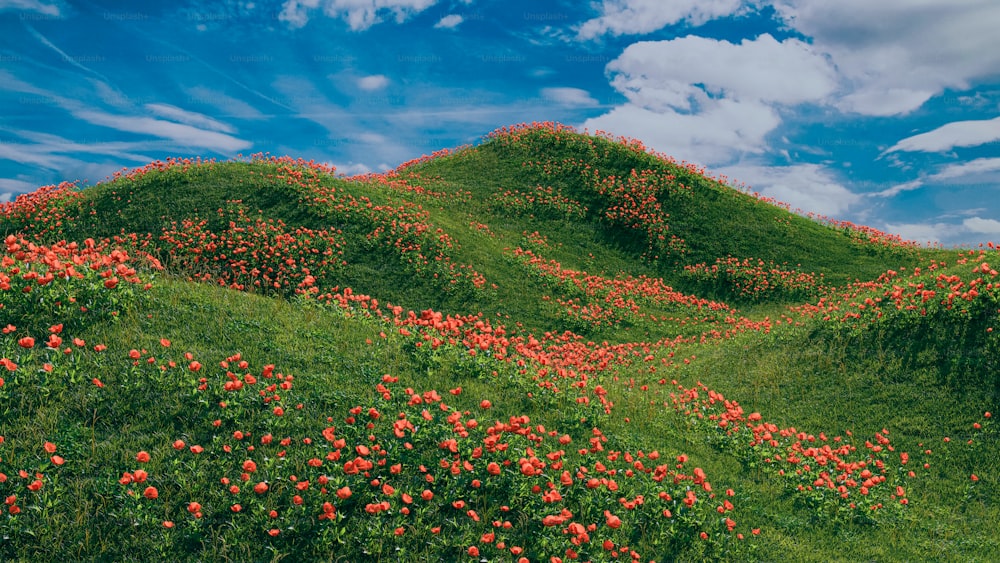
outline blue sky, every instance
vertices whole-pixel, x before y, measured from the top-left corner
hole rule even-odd
[[[0,201],[63,180],[96,183],[117,170],[172,156],[230,157],[260,152],[326,161],[347,174],[383,170],[430,151],[476,142],[494,128],[522,122],[550,121],[637,138],[655,150],[692,162],[802,210],[887,230],[918,241],[937,241],[947,245],[1000,241],[1000,3],[993,0],[758,0],[608,0],[591,2],[504,0],[297,0],[130,2],[40,0],[0,0]]]

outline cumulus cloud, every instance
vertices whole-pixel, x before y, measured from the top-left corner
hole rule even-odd
[[[700,114],[681,113],[675,111],[657,112],[632,104],[620,106],[599,117],[586,120],[582,126],[590,130],[598,130],[641,139],[647,146],[676,158],[705,165],[711,165],[729,162],[735,157],[747,153],[759,153],[765,150],[764,136],[780,123],[780,119],[774,109],[759,103],[743,103],[727,100],[721,100]]]
[[[765,33],[756,39],[743,41],[739,44],[693,36],[664,41],[641,42],[630,45],[619,57],[607,65],[613,87],[625,96],[629,102],[584,123],[584,127],[640,138],[653,148],[679,158],[707,165],[725,164],[743,153],[759,153],[766,150],[765,136],[781,123],[778,106],[820,101],[835,89],[835,72],[826,59],[805,43],[794,39],[779,42]]]
[[[900,151],[944,152],[956,147],[966,147],[980,145],[994,141],[1000,140],[1000,117],[989,120],[972,120],[952,122],[930,131],[902,139],[882,154]]]
[[[890,233],[898,235],[905,240],[911,240],[920,243],[924,243],[939,244],[956,236],[956,225],[951,223],[939,222],[933,223],[888,223],[884,225],[883,230]]]
[[[703,105],[718,97],[740,100],[752,100],[790,104],[821,99],[832,91],[835,85],[835,73],[825,58],[804,42],[794,39],[779,42],[767,33],[753,40],[744,40],[738,44],[691,35],[674,40],[633,43],[621,55],[606,67],[613,76],[612,85],[632,100],[641,103],[646,102],[683,110],[692,110],[692,103]]]
[[[1000,235],[1000,221],[992,219],[988,219],[977,217],[972,217],[964,220],[962,224],[968,230],[975,233],[993,235]]]
[[[814,48],[830,55],[841,76],[845,93],[836,101],[841,110],[870,115],[896,115],[912,111],[945,88],[966,89],[975,78],[995,76],[1000,64],[1000,36],[996,32],[996,23],[1000,18],[1000,4],[992,0],[964,0],[960,2],[944,2],[901,0],[839,0],[835,2],[819,2],[811,0],[774,0],[774,5],[778,14],[788,26],[811,38]]]
[[[442,29],[451,29],[455,28],[465,20],[461,15],[453,14],[445,16],[434,25],[435,28]]]
[[[716,18],[733,14],[745,3],[740,0],[673,0],[667,3],[660,0],[604,0],[600,6],[600,16],[584,22],[576,29],[578,39],[586,40],[609,34],[617,36],[621,35],[650,33],[669,25],[684,21],[696,26]]]
[[[401,23],[413,15],[419,13],[435,4],[438,0],[286,0],[278,17],[293,29],[304,27],[308,23],[312,10],[320,9],[325,16],[342,19],[354,31],[361,31],[383,21],[387,14],[391,14],[397,23]]]
[[[389,84],[389,79],[383,75],[370,75],[358,79],[357,83],[359,88],[366,91],[372,91],[384,88]]]
[[[801,164],[788,166],[774,166],[738,165],[717,170],[732,180],[746,184],[753,190],[787,204],[793,209],[798,209],[832,217],[841,216],[861,200],[861,196],[853,192],[841,184],[827,168],[816,164]]]
[[[585,90],[577,88],[563,87],[552,87],[541,89],[541,95],[548,100],[564,105],[571,106],[593,106],[599,103]]]

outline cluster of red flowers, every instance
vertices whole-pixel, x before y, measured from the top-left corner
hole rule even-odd
[[[684,266],[685,275],[707,289],[713,289],[725,295],[730,295],[736,299],[757,302],[773,298],[792,299],[808,299],[824,292],[823,275],[802,271],[796,268],[787,269],[787,265],[778,265],[758,259],[740,258],[730,257],[718,258],[712,266],[704,263]]]
[[[240,206],[235,209],[218,209],[218,217],[228,227],[218,232],[208,229],[206,220],[186,219],[165,229],[159,238],[169,267],[179,269],[192,279],[214,282],[237,290],[259,290],[284,294],[301,293],[319,293],[319,284],[329,287],[337,272],[345,264],[343,257],[343,234],[326,229],[314,230],[301,227],[291,229],[283,222],[248,216]]]
[[[559,193],[552,187],[537,186],[533,193],[514,190],[507,190],[495,196],[491,202],[491,206],[496,210],[511,215],[526,215],[534,218],[547,219],[584,219],[588,211],[587,207],[575,200]]]

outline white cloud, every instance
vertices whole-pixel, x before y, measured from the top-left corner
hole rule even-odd
[[[178,123],[189,125],[193,127],[228,133],[234,133],[234,127],[216,120],[203,114],[188,111],[168,104],[150,103],[143,107],[155,115]]]
[[[947,165],[929,178],[932,180],[950,180],[961,179],[971,183],[979,180],[991,178],[1000,187],[1000,166],[1000,158],[981,158],[970,161],[961,163]]]
[[[563,105],[572,106],[593,106],[599,103],[585,90],[576,88],[564,87],[553,87],[551,88],[543,88],[540,95],[549,100]]]
[[[126,132],[163,138],[170,140],[183,147],[203,148],[222,153],[234,153],[252,146],[249,142],[221,132],[206,130],[186,124],[146,117],[115,115],[93,110],[78,110],[73,112],[75,117],[90,123]]]
[[[842,78],[843,94],[838,101],[839,109],[870,115],[894,115],[912,111],[945,88],[966,89],[974,79],[995,75],[1000,65],[1000,35],[995,32],[1000,16],[1000,4],[993,0],[964,0],[957,2],[943,2],[928,0],[839,0],[835,2],[822,2],[811,0],[774,0],[775,9],[787,25],[811,38],[814,48],[830,55]]]
[[[878,197],[885,198],[892,197],[901,193],[918,189],[924,185],[924,180],[912,180],[914,181],[905,182],[884,190],[867,194],[866,195],[870,197]]]
[[[460,15],[453,14],[445,16],[434,25],[434,28],[443,29],[454,29],[464,21],[464,18]]]
[[[372,91],[384,88],[389,84],[389,79],[383,75],[370,75],[358,79],[357,83],[359,88],[366,91]]]
[[[413,15],[422,11],[435,4],[438,0],[285,0],[278,19],[285,22],[293,29],[300,28],[308,23],[311,11],[320,8],[325,16],[343,19],[353,31],[361,31],[383,21],[387,12],[392,14],[397,23],[401,23]]]
[[[745,153],[759,153],[765,151],[764,136],[780,123],[780,118],[771,107],[756,102],[744,103],[722,100],[700,114],[681,113],[670,110],[661,113],[632,104],[620,106],[601,116],[586,120],[582,127],[594,131],[598,130],[639,139],[652,148],[681,160],[707,165],[727,163],[736,157]]]
[[[981,145],[993,141],[1000,140],[1000,117],[989,120],[973,120],[952,122],[930,131],[902,139],[882,154],[898,151],[943,152],[955,147],[964,147]]]
[[[40,0],[0,0],[0,11],[7,10],[18,10],[34,12],[53,17],[59,17],[63,14],[59,3],[54,3],[44,2]]]
[[[38,186],[34,185],[33,183],[15,179],[8,179],[4,178],[0,180],[0,190],[4,190],[8,200],[11,199],[13,194],[30,192],[35,190]],[[4,198],[0,196],[0,201],[4,201]]]
[[[745,40],[738,44],[692,36],[666,41],[634,43],[607,66],[612,86],[628,98],[628,103],[598,117],[587,120],[582,126],[641,139],[653,148],[679,158],[707,165],[725,164],[741,154],[766,152],[765,136],[782,122],[776,106],[821,101],[835,88],[834,70],[825,58],[803,42],[792,39],[781,42],[766,34],[754,40]]]
[[[365,174],[372,172],[372,168],[362,163],[356,163],[352,162],[344,165],[336,165],[336,170],[338,174],[346,176],[351,176]]]
[[[799,164],[788,166],[774,166],[738,165],[721,169],[716,172],[726,175],[731,181],[747,184],[751,190],[789,205],[792,209],[815,213],[832,217],[841,216],[861,200],[861,196],[851,191],[838,182],[831,172],[818,164]]]
[[[938,244],[953,238],[958,234],[956,225],[942,222],[935,223],[887,223],[882,230],[894,234],[899,235],[902,239],[915,241],[919,243],[925,243]]]
[[[986,219],[978,217],[972,217],[964,220],[962,224],[968,230],[975,233],[994,235],[1000,235],[1000,221],[992,219]]]
[[[634,43],[606,67],[614,75],[612,85],[632,100],[641,102],[645,100],[683,110],[692,110],[692,103],[704,104],[719,96],[739,100],[755,100],[789,104],[818,100],[828,95],[835,87],[835,74],[827,61],[807,44],[795,39],[779,42],[766,33],[753,40],[744,40],[738,44],[695,36],[663,41]]]
[[[616,36],[631,34],[645,34],[682,21],[686,21],[696,26],[713,19],[737,13],[743,3],[741,0],[672,0],[668,3],[661,0],[605,0],[600,4],[601,16],[584,22],[576,31],[578,39],[585,40],[592,39],[609,33]]]

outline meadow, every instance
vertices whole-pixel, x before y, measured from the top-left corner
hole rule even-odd
[[[94,186],[50,185],[0,207],[0,560],[416,561],[994,561],[1000,559],[1000,450],[994,417],[1000,397],[1000,254],[992,243],[961,249],[929,248],[868,227],[806,214],[628,140],[545,122],[494,130],[477,144],[423,156],[386,173],[344,177],[323,163],[259,154],[224,162],[175,158],[119,173]]]

